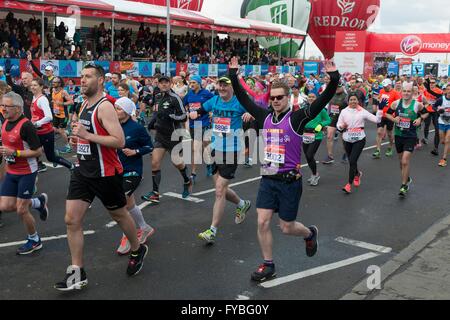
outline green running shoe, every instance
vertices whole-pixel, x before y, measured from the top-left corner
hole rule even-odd
[[[212,230],[210,229],[207,230],[203,232],[198,234],[198,237],[203,240],[207,242],[209,244],[213,244],[215,241],[215,236],[216,236]]]
[[[385,157],[389,157],[393,156],[393,149],[392,148],[388,148],[388,149],[385,154],[387,156]]]
[[[373,158],[376,159],[380,159],[381,155],[380,150],[377,149],[372,155]]]
[[[236,210],[235,215],[235,222],[236,224],[240,224],[243,223],[246,218],[246,215],[248,211],[251,207],[251,202],[247,200],[246,199],[244,206],[241,208],[238,207]]]

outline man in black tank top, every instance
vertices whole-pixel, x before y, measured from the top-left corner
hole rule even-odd
[[[126,200],[123,189],[122,168],[116,150],[125,146],[125,137],[113,105],[103,97],[103,89],[105,78],[103,68],[92,65],[86,65],[82,71],[81,85],[82,93],[86,96],[86,100],[81,109],[78,122],[73,124],[71,143],[78,155],[78,163],[71,176],[66,205],[67,210],[65,218],[69,245],[71,251],[72,263],[68,268],[64,280],[55,284],[56,289],[62,291],[69,291],[82,288],[87,285],[87,279],[83,264],[83,230],[82,223],[87,210],[95,197],[99,198],[112,217],[118,224],[131,243],[131,253],[127,271],[128,276],[136,275],[142,268],[144,259],[148,251],[148,247],[139,243],[135,223],[126,208]]]

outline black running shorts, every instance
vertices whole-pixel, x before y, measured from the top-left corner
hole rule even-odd
[[[87,178],[80,173],[78,168],[72,171],[67,199],[68,200],[81,200],[90,203],[92,203],[95,197],[99,198],[107,210],[116,210],[125,207],[127,203],[123,186],[123,178],[122,174],[116,174],[115,176],[94,178]]]

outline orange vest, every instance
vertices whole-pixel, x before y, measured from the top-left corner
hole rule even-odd
[[[55,117],[64,119],[65,117],[65,109],[63,104],[62,106],[63,101],[64,103],[63,90],[62,90],[58,92],[53,91],[52,94],[53,108],[53,112]]]

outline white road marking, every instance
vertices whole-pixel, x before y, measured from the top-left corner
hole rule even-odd
[[[181,194],[179,194],[171,192],[164,193],[165,197],[166,196],[177,198],[186,201],[188,201],[196,203],[200,203],[205,201],[205,200],[193,197],[191,197],[183,198]]]
[[[392,250],[392,248],[368,243],[360,241],[349,239],[343,237],[339,237],[335,239],[335,241],[346,244],[374,251],[381,253],[390,253]]]
[[[56,240],[67,238],[67,235],[65,234],[63,235],[53,236],[41,238],[42,243],[43,242],[47,241]],[[14,242],[4,243],[0,244],[0,248],[14,246],[15,246],[27,243],[25,242],[27,241],[16,241],[18,242]],[[95,231],[91,230],[90,230],[82,232],[84,235],[88,235],[95,234]]]
[[[337,269],[357,263],[370,259],[374,258],[380,255],[379,253],[372,253],[368,253],[343,260],[333,263],[314,268],[290,275],[265,282],[261,283],[260,286],[266,288],[270,288],[311,276]]]
[[[236,299],[237,300],[250,300],[250,297],[243,295],[238,295]]]

